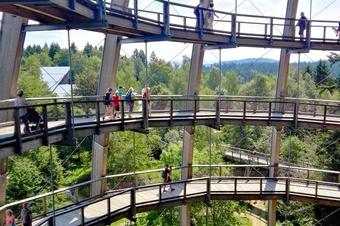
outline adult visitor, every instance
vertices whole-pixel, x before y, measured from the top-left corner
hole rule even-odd
[[[20,120],[23,122],[24,126],[24,133],[30,133],[30,131],[28,119],[27,112],[27,108],[24,107],[29,105],[28,104],[27,100],[24,97],[24,92],[21,90],[20,89],[17,93],[17,95],[14,102],[14,106],[19,107],[20,107],[18,110]]]
[[[133,112],[134,105],[134,101],[135,97],[134,90],[132,87],[130,87],[127,92],[125,98],[128,108],[128,117],[131,117],[131,113]]]
[[[121,101],[119,94],[118,96],[118,91],[116,91],[113,95],[112,99],[113,105],[113,118],[120,118],[120,114],[119,116],[120,110],[120,99]]]
[[[147,105],[148,115],[151,116],[151,94],[150,87],[145,87],[142,91],[142,99],[146,101]]]
[[[196,31],[202,32],[202,31],[204,24],[204,14],[203,9],[204,5],[203,0],[200,0],[200,2],[194,9],[194,13],[196,17]]]
[[[300,15],[300,17],[297,24],[295,25],[299,27],[299,31],[300,41],[303,41],[304,39],[304,32],[306,28],[308,19],[305,16],[304,12],[301,12]]]
[[[206,24],[207,28],[211,30],[213,29],[214,16],[217,16],[215,17],[219,18],[217,14],[215,13],[214,8],[214,3],[211,2],[208,8],[208,10],[206,10],[205,15],[205,20],[204,24]]]
[[[32,226],[32,213],[27,203],[23,203],[21,213],[21,218],[22,226]]]
[[[172,191],[176,189],[172,188],[171,182],[172,182],[171,176],[172,170],[172,166],[169,167],[168,163],[165,167],[165,168],[162,173],[163,181],[164,183],[163,192],[167,191],[166,190],[166,186],[169,185],[170,187],[170,191]]]
[[[105,92],[104,101],[105,109],[105,113],[103,117],[103,120],[105,120],[105,117],[108,116],[112,117],[113,113],[112,100],[113,93],[112,92],[112,88],[108,88],[106,94]]]

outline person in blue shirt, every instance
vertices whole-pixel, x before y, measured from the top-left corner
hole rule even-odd
[[[134,104],[135,95],[133,91],[135,90],[131,87],[130,87],[126,94],[125,98],[128,108],[128,116],[131,117],[131,113],[133,112]]]
[[[308,22],[307,16],[306,18],[304,12],[301,12],[300,17],[297,24],[295,25],[299,27],[299,31],[300,41],[303,41],[304,39],[304,32],[307,26],[307,20]]]

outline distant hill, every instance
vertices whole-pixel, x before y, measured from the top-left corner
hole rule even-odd
[[[228,61],[222,61],[222,69],[223,73],[230,71],[234,71],[242,77],[243,82],[251,80],[254,75],[259,74],[265,74],[269,75],[276,76],[278,72],[279,62],[275,60],[266,58],[259,59],[257,58],[247,58],[247,59]],[[300,62],[300,71],[304,71],[308,65],[313,69],[315,68],[318,62]],[[340,76],[340,63],[334,65],[331,69],[332,75],[335,77]],[[206,72],[210,71],[212,67],[218,67],[220,66],[216,63],[212,64],[205,64],[203,67],[203,71]],[[293,63],[289,66],[294,69],[297,67],[297,63]]]

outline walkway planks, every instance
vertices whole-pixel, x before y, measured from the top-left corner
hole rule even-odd
[[[281,199],[287,197],[287,188],[286,179],[280,179],[276,180],[262,178],[262,188],[260,188],[260,178],[248,178],[246,179],[238,178],[235,186],[235,178],[220,178],[211,180],[211,199],[232,199],[237,196],[240,199],[271,199],[276,198]],[[90,225],[92,221],[101,218],[106,218],[108,214],[108,202],[110,202],[111,219],[121,218],[127,216],[131,206],[131,193],[128,189],[127,191],[113,192],[107,194],[98,201],[94,200],[89,201],[86,207],[80,204],[80,207],[74,206],[70,206],[75,210],[60,210],[56,212],[56,225],[60,226],[67,225],[80,225],[82,221],[81,207],[83,207],[84,224]],[[161,200],[159,196],[161,187],[157,185],[136,188],[136,202],[137,212],[147,211],[151,209],[164,208],[163,204],[173,205],[178,205],[183,204],[183,201],[192,202],[190,199],[194,199],[200,201],[206,200],[207,194],[207,179],[195,179],[186,183],[186,189],[184,182],[177,183],[173,184],[174,191],[167,190],[165,193],[161,192]],[[305,183],[292,181],[289,185],[289,196],[295,200],[303,200],[316,201],[322,203],[332,203],[333,205],[340,206],[340,190],[338,185],[326,184],[317,186],[317,199],[315,199],[316,191],[316,183],[311,183],[307,184]],[[33,225],[38,225],[48,218],[35,221]],[[71,211],[66,214],[63,211]],[[46,223],[41,225],[48,225]]]

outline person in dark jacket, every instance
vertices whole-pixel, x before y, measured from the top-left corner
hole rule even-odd
[[[307,20],[308,22],[307,16],[306,18],[304,12],[301,12],[300,17],[297,24],[295,25],[299,27],[299,31],[300,41],[303,41],[304,39],[304,32],[307,26]]]

